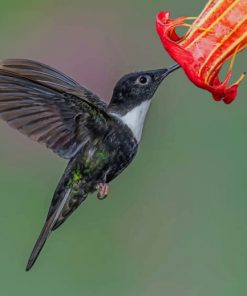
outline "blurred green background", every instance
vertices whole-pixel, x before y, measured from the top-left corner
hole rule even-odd
[[[177,71],[163,83],[157,93],[146,122],[142,143],[136,161],[112,184],[109,199],[99,202],[94,195],[56,232],[51,236],[34,268],[28,274],[24,270],[26,261],[42,226],[56,185],[66,165],[66,161],[60,159],[49,151],[14,131],[0,121],[0,201],[0,295],[9,296],[72,295],[165,296],[220,296],[247,295],[247,139],[247,81],[242,83],[237,100],[230,106],[212,101],[210,94],[193,86],[181,71]],[[131,71],[157,68],[174,63],[164,51],[155,30],[155,14],[161,10],[171,10],[174,17],[185,15],[193,16],[198,14],[207,0],[118,1],[48,0],[37,1],[25,0],[0,0],[0,58],[19,57],[38,60],[56,67],[96,92],[106,100],[110,98],[114,83],[121,75]],[[234,80],[246,69],[246,52],[238,57],[234,70]]]

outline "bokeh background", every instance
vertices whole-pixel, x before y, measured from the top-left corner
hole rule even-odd
[[[92,195],[58,231],[51,236],[34,268],[28,274],[24,270],[26,261],[42,226],[55,187],[66,165],[66,161],[14,131],[1,121],[0,128],[0,295],[9,296],[73,295],[164,296],[220,296],[247,295],[247,118],[246,81],[240,86],[238,99],[230,106],[214,102],[208,93],[193,86],[181,71],[177,71],[163,83],[157,93],[146,123],[142,143],[136,161],[112,184],[109,198],[101,202]],[[193,16],[198,14],[207,0],[166,0],[155,1],[127,0],[123,1],[45,0],[0,0],[0,58],[19,57],[33,59],[52,65],[71,76],[109,101],[114,84],[121,75],[131,71],[157,68],[174,63],[164,51],[155,30],[155,14],[161,10],[171,10],[174,17],[185,15]],[[238,58],[234,68],[234,80],[246,69],[246,53],[242,53]]]

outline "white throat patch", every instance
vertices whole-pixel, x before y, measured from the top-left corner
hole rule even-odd
[[[146,100],[148,101],[145,101],[138,106],[137,106],[126,114],[122,116],[120,116],[116,114],[111,114],[115,116],[116,116],[121,120],[130,128],[134,135],[138,143],[140,142],[143,128],[144,123],[147,112],[150,106],[151,100]]]

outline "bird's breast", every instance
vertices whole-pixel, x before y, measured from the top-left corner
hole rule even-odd
[[[150,100],[146,100],[141,103],[141,104],[136,106],[125,114],[126,115],[119,115],[115,113],[111,114],[116,117],[129,127],[138,143],[140,142],[145,119],[151,102]]]

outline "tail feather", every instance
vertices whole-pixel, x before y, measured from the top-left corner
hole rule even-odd
[[[30,256],[28,262],[26,266],[26,271],[29,271],[32,267],[36,261],[46,241],[52,230],[51,224],[52,226],[52,220],[50,219],[51,220],[47,221],[42,230],[37,240]]]
[[[54,213],[53,214],[46,222],[37,240],[30,256],[26,267],[26,271],[29,271],[32,267],[36,261],[47,239],[51,233],[53,229],[53,228],[57,221],[69,197],[71,190],[72,189],[68,189],[65,194],[61,202]]]
[[[88,186],[84,180],[80,178],[74,178],[74,175],[79,171],[77,158],[73,158],[69,163],[56,189],[51,203],[46,221],[44,226],[33,249],[27,264],[26,269],[27,271],[31,269],[38,257],[47,239],[52,231],[56,230],[59,226],[65,222],[68,217],[72,214],[87,197],[89,191]],[[93,189],[94,187],[92,184],[91,186]]]

